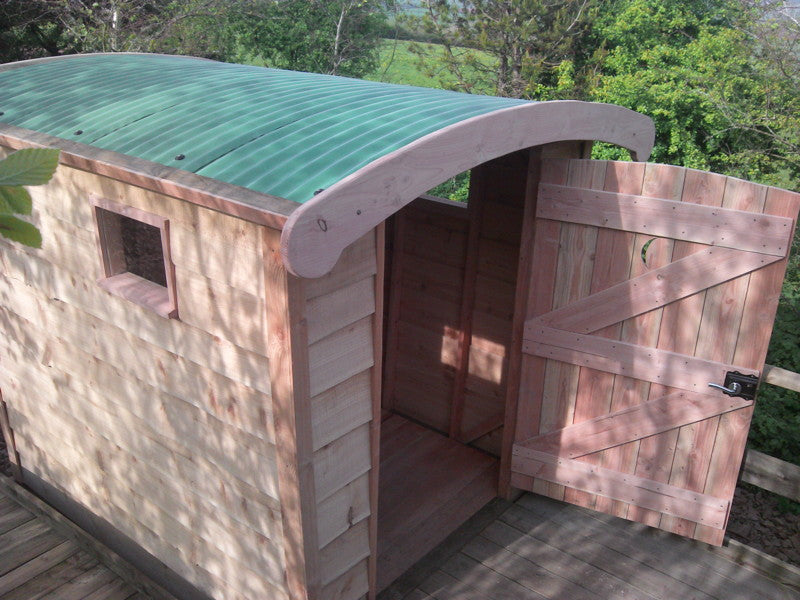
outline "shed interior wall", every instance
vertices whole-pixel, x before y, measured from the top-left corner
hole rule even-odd
[[[43,249],[32,249],[0,239],[0,312],[4,333],[0,340],[3,363],[0,381],[22,466],[106,521],[203,592],[217,598],[286,598],[281,517],[267,358],[264,280],[261,251],[262,227],[179,200],[61,165],[50,184],[30,189],[34,199],[33,223],[43,232]],[[101,289],[96,283],[101,273],[91,201],[92,194],[169,218],[178,294],[179,320],[167,319]]]
[[[381,430],[378,545],[378,589],[388,585],[498,493],[498,460],[501,450],[524,204],[533,167],[535,173],[537,151],[523,150],[483,164],[472,170],[468,205],[424,196],[395,214],[388,237],[385,316],[384,377],[382,395],[383,422]]]
[[[503,157],[472,169],[469,206],[422,197],[404,208],[394,218],[387,316],[385,379],[383,409],[399,413],[459,441],[472,444],[498,457],[500,453],[518,262],[529,154],[528,150]]]

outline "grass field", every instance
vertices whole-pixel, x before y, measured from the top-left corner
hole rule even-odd
[[[369,80],[426,87],[450,89],[458,89],[458,79],[443,67],[441,58],[445,51],[443,47],[433,44],[388,39],[383,42],[380,53],[380,67],[374,72],[364,78]],[[493,61],[492,57],[485,53],[460,48],[455,51],[462,53],[471,53],[482,63],[490,67]],[[476,87],[472,92],[490,94],[494,91],[487,85],[482,88]],[[465,76],[473,80],[477,79],[475,69],[465,68]],[[411,51],[413,47],[420,49],[426,55],[423,62],[418,54]]]

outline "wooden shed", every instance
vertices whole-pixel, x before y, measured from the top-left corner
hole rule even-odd
[[[0,66],[0,156],[25,147],[61,148],[61,163],[51,184],[32,189],[41,250],[0,241],[3,427],[23,482],[184,598],[353,600],[375,594],[495,495],[530,490],[719,545],[722,541],[800,202],[794,193],[676,166],[585,159],[595,140],[627,147],[636,161],[648,158],[655,132],[649,118],[616,106],[568,101],[535,103],[167,56],[114,54],[44,59]],[[434,185],[471,170],[468,204],[425,196]]]

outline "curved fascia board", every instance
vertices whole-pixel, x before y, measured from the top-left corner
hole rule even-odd
[[[344,249],[414,199],[447,179],[492,159],[526,148],[559,141],[601,141],[615,144],[630,150],[635,160],[647,160],[654,144],[655,130],[650,118],[625,108],[613,105],[575,101],[553,101],[515,106],[471,118],[436,131],[374,161],[328,188],[293,212],[287,221],[282,234],[282,255],[288,270],[298,276],[308,278],[321,277],[332,269]]]

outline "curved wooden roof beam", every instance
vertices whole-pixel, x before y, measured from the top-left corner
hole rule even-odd
[[[553,101],[516,106],[468,119],[427,135],[369,164],[323,191],[294,211],[287,221],[282,234],[282,254],[288,269],[297,276],[309,278],[321,277],[332,269],[344,249],[405,205],[447,179],[492,159],[526,148],[559,141],[604,141],[630,149],[635,160],[647,160],[652,149],[655,133],[651,118],[615,105],[572,101]]]

